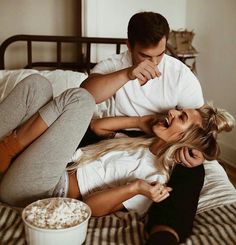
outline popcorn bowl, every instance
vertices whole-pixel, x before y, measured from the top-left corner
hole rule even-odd
[[[64,244],[78,245],[82,244],[86,238],[88,223],[91,216],[91,210],[88,205],[81,201],[75,199],[67,198],[57,198],[50,198],[39,200],[30,204],[26,207],[24,209],[22,213],[22,218],[24,222],[26,238],[28,244],[31,245],[66,245]]]

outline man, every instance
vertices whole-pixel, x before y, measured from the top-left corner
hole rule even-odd
[[[198,108],[202,106],[204,102],[201,88],[197,79],[190,70],[190,69],[178,60],[165,54],[167,41],[169,33],[169,26],[167,21],[161,14],[150,12],[141,12],[132,16],[128,25],[128,42],[127,40],[128,51],[118,55],[114,55],[110,58],[99,63],[93,70],[91,75],[82,83],[82,87],[86,88],[94,97],[97,104],[105,100],[112,97],[113,101],[109,110],[115,116],[141,116],[155,113],[175,107],[180,108]],[[193,149],[191,150],[184,148],[175,157],[177,162],[181,163],[174,169],[168,185],[173,188],[171,195],[164,201],[158,204],[154,203],[149,212],[149,216],[148,229],[151,234],[147,244],[176,244],[180,241],[183,241],[190,233],[197,206],[200,191],[202,187],[204,179],[203,157],[201,153]]]

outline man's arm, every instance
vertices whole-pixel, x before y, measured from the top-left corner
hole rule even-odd
[[[149,80],[156,77],[160,76],[161,74],[154,63],[149,60],[145,60],[137,64],[124,69],[107,74],[95,74],[90,75],[87,79],[82,82],[81,87],[86,89],[94,96],[96,103],[100,103],[114,95],[118,89],[125,85],[128,81],[133,80],[137,78],[141,86],[145,84]]]
[[[104,101],[114,95],[119,88],[120,88],[130,80],[128,74],[128,68],[127,68],[108,74],[91,74],[87,79],[82,82],[81,87],[85,88],[86,89],[94,96],[96,103],[100,103]]]

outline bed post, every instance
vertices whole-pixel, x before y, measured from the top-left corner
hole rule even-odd
[[[83,10],[82,5],[82,0],[79,0],[78,3],[78,11],[76,11],[76,14],[78,14],[78,18],[79,22],[77,32],[78,30],[78,34],[76,34],[80,37],[82,37],[82,21],[83,23],[82,16],[83,16],[82,11]],[[84,60],[83,59],[82,44],[83,43],[78,43],[78,61]]]

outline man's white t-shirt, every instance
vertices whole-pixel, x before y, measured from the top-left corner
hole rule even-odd
[[[165,54],[158,66],[159,71],[161,72],[161,76],[150,80],[143,86],[140,85],[137,79],[129,81],[122,87],[120,88],[109,102],[108,115],[112,115],[117,116],[121,115],[126,116],[139,116],[151,114],[165,110],[171,109],[176,107],[183,108],[198,108],[202,106],[204,102],[200,83],[196,77],[187,66],[180,61],[170,56]],[[123,53],[114,55],[109,58],[98,63],[91,72],[93,73],[108,74],[131,66],[132,62],[131,55],[129,51]]]
[[[124,151],[112,151],[97,159],[91,162],[84,164],[78,166],[77,173],[77,179],[81,195],[85,197],[95,192],[124,185],[133,181],[137,179],[141,179],[145,180],[150,183],[157,182],[165,184],[167,180],[165,176],[160,174],[156,166],[156,156],[151,153],[148,148],[141,148],[132,152]],[[146,197],[142,195],[137,195],[123,202],[124,207],[128,210],[136,211],[141,214],[145,213],[151,205],[152,201]]]

